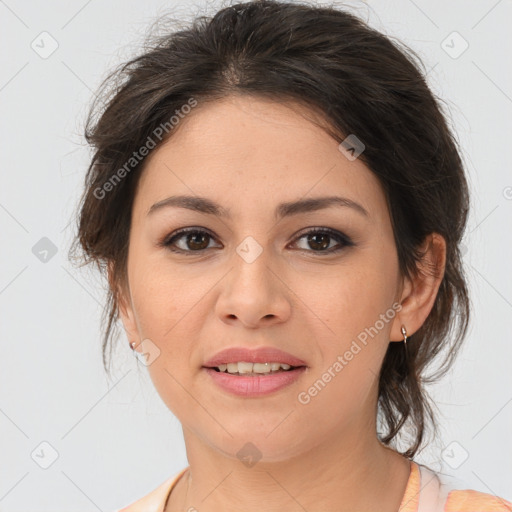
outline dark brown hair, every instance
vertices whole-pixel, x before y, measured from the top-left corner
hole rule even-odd
[[[470,303],[459,246],[466,224],[469,205],[469,192],[460,155],[438,100],[427,87],[421,62],[410,49],[373,29],[351,13],[335,7],[271,1],[256,1],[231,5],[210,16],[198,16],[187,26],[153,39],[142,54],[117,68],[104,82],[87,120],[85,139],[96,150],[87,173],[78,222],[78,232],[70,254],[80,251],[83,264],[95,262],[103,273],[111,262],[114,266],[104,317],[103,362],[108,374],[106,348],[112,353],[112,334],[118,318],[118,284],[125,280],[132,204],[145,159],[126,169],[126,162],[170,116],[193,98],[197,105],[236,93],[299,103],[327,118],[330,134],[340,142],[351,133],[364,143],[365,149],[360,157],[381,183],[388,203],[401,273],[410,277],[420,271],[421,245],[427,235],[436,232],[445,238],[447,247],[445,272],[432,310],[422,327],[407,340],[407,355],[402,343],[390,343],[379,376],[379,416],[385,423],[386,432],[377,434],[384,444],[389,444],[407,423],[412,445],[401,454],[412,458],[423,443],[429,422],[436,432],[435,414],[424,384],[439,379],[450,367],[468,329]],[[427,367],[439,354],[443,354],[436,371],[427,375]],[[113,177],[124,165],[126,173],[111,187]],[[173,134],[170,129],[156,147]],[[107,191],[100,199],[98,190]]]

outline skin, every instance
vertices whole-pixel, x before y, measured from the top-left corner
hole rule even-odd
[[[133,204],[126,282],[121,285],[120,315],[129,341],[150,339],[162,352],[147,368],[160,397],[182,424],[190,470],[180,480],[170,496],[165,510],[234,511],[347,511],[397,512],[410,474],[410,461],[380,443],[376,437],[377,377],[389,342],[403,342],[400,326],[405,325],[409,336],[418,330],[431,311],[445,268],[445,240],[435,233],[426,242],[425,261],[439,268],[438,278],[426,273],[410,280],[400,275],[390,218],[383,191],[375,175],[358,159],[350,161],[338,150],[338,143],[316,124],[321,118],[302,107],[245,96],[234,96],[196,107],[181,123],[171,138],[148,156]],[[271,345],[307,361],[308,371],[294,384],[263,398],[241,398],[220,390],[200,366],[219,350],[233,346],[257,347]],[[397,302],[403,307],[307,405],[297,401],[298,392],[305,391],[349,348],[360,332],[374,323]],[[272,213],[279,202],[337,194],[354,200],[368,211],[368,218],[349,207],[332,207],[275,221]],[[231,220],[176,207],[164,208],[148,215],[151,205],[176,194],[207,196],[232,212]],[[326,256],[301,232],[311,228],[332,228],[348,236],[356,244]],[[199,253],[187,234],[174,244],[190,253],[179,255],[157,243],[184,226],[210,231]],[[249,264],[235,250],[248,235],[254,238],[262,249],[261,255]],[[261,459],[252,467],[245,466],[236,454],[249,441],[261,452]],[[330,247],[340,247],[335,239],[325,238]]]

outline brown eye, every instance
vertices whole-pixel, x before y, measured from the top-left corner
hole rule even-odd
[[[323,233],[315,233],[307,235],[307,243],[312,244],[311,247],[315,249],[315,250],[320,249],[327,249],[330,244],[331,236],[327,234]]]
[[[306,239],[306,246],[298,249],[321,254],[331,254],[342,250],[343,248],[355,245],[350,238],[340,232],[327,228],[314,228],[299,236],[296,240]],[[194,228],[186,228],[174,233],[160,244],[173,252],[189,255],[193,253],[200,253],[210,248],[210,242],[215,239],[209,232],[202,229]],[[332,242],[336,242],[333,247]]]
[[[200,250],[208,248],[209,243],[209,235],[204,233],[192,233],[185,236],[188,244],[188,248],[192,250]],[[204,243],[206,239],[206,244]]]
[[[183,229],[176,233],[170,238],[163,242],[162,245],[174,252],[187,253],[205,251],[208,247],[210,241],[214,238],[208,232],[197,228],[190,229]]]
[[[311,252],[315,252],[327,254],[340,251],[342,248],[356,245],[347,236],[340,232],[327,228],[320,229],[312,229],[298,237],[296,240],[306,239],[307,247],[301,249]],[[334,239],[337,243],[338,247],[329,247]]]

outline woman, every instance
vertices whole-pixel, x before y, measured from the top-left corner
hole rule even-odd
[[[466,333],[470,307],[459,247],[468,214],[468,188],[457,146],[436,101],[410,53],[348,13],[336,9],[270,1],[240,3],[221,10],[211,19],[199,17],[192,27],[162,37],[155,46],[114,73],[104,85],[114,92],[98,117],[91,115],[86,135],[95,152],[87,177],[76,239],[86,256],[107,272],[110,286],[104,361],[115,321],[120,317],[131,346],[145,365],[161,398],[182,424],[189,466],[122,511],[354,511],[407,512],[429,510],[485,512],[512,510],[507,500],[476,491],[441,488],[435,474],[413,460],[430,430],[435,431],[435,416],[424,387],[427,366],[436,358],[438,378],[450,367]],[[400,452],[395,443],[404,432],[411,440],[407,449]]]

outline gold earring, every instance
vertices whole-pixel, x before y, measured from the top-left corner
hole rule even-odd
[[[408,343],[407,342],[407,333],[406,329],[404,325],[401,326],[401,331],[404,338],[404,344]]]
[[[401,331],[404,338],[403,340],[404,344],[405,355],[407,358],[408,353],[407,346],[407,333],[406,329],[404,325],[401,326]]]

